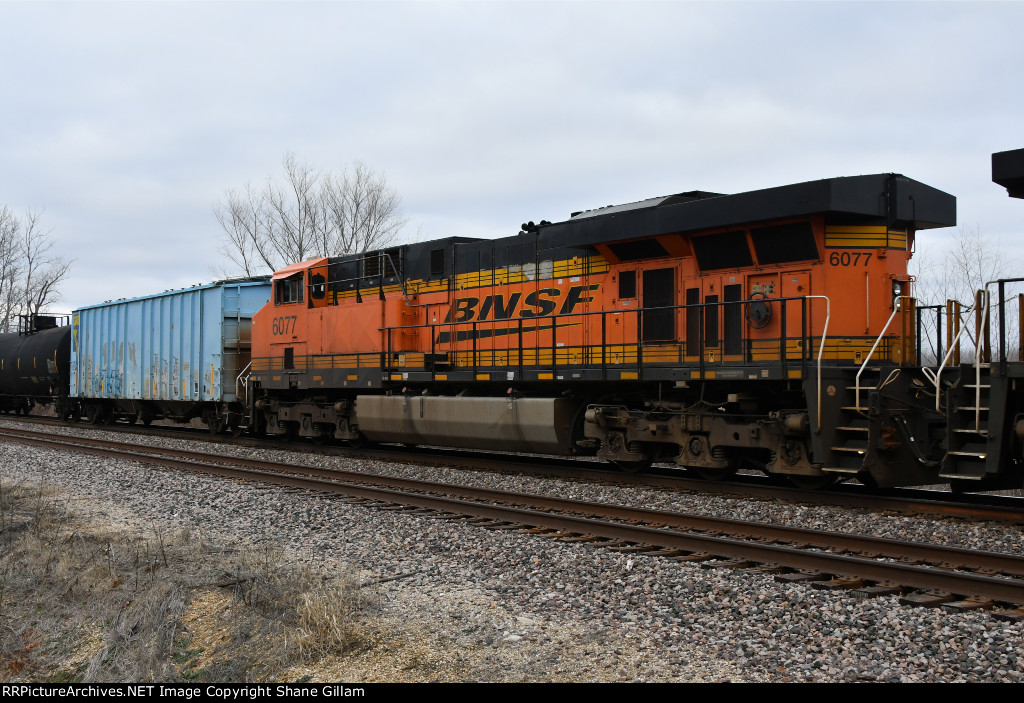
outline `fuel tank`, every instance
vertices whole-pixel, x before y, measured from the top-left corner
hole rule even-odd
[[[361,395],[356,397],[356,418],[360,432],[372,441],[430,444],[468,448],[555,454],[570,454],[573,447],[572,426],[581,402],[564,398],[521,398],[438,396]]]

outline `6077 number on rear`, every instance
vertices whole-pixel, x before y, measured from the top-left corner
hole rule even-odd
[[[867,266],[868,262],[872,256],[872,252],[831,252],[829,259],[829,263],[834,266],[853,266],[862,265]]]
[[[297,316],[286,316],[284,317],[274,317],[272,325],[272,335],[284,335],[293,334],[296,329]]]

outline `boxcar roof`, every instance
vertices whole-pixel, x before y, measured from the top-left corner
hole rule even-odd
[[[247,277],[224,279],[209,283],[185,288],[169,290],[158,293],[130,298],[125,298],[79,307],[75,311],[128,303],[139,300],[177,295],[185,292],[229,285],[239,285],[243,286],[256,285],[266,285],[270,280],[270,275],[265,276]]]

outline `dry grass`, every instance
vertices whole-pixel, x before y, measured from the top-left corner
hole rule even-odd
[[[211,544],[201,535],[189,533],[143,535],[122,530],[94,528],[76,516],[66,497],[46,488],[0,481],[0,681],[268,681],[289,667],[366,649],[369,645],[368,617],[379,606],[376,588],[362,586],[353,574],[324,574],[308,565],[287,562],[280,549],[243,549]]]

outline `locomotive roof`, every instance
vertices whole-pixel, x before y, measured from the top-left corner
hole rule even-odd
[[[923,229],[956,225],[956,200],[954,196],[899,174],[889,173],[825,179],[733,194],[692,191],[573,213],[567,220],[526,225],[527,232],[496,239],[452,237],[405,245],[414,262],[437,249],[450,249],[457,243],[459,256],[470,257],[475,250],[496,252],[503,249],[528,249],[532,251],[589,250],[596,244],[646,238],[665,234],[688,233],[782,219],[821,215],[847,221],[851,218],[873,224],[883,224],[892,229]],[[330,258],[331,263],[355,262],[376,252]]]
[[[910,226],[917,230],[956,225],[956,201],[954,196],[898,174],[876,174],[826,179],[729,195],[696,191],[642,201],[631,206],[611,207],[579,214],[565,221],[540,227],[540,246],[578,246],[610,241],[726,227],[761,221],[818,214],[851,215],[877,219],[895,228]]]
[[[684,193],[646,199],[642,201],[620,205],[609,206],[573,213],[570,219],[576,220],[621,212],[671,204],[676,204],[711,197],[722,197],[724,194],[699,191],[691,191]]]

